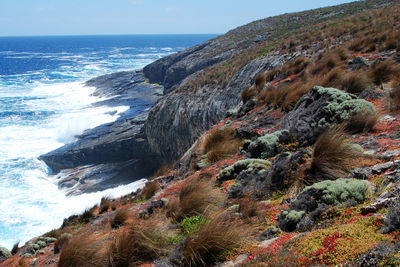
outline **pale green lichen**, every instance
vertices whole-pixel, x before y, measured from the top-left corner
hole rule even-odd
[[[245,171],[248,173],[255,172],[259,172],[257,173],[261,174],[266,170],[270,168],[271,164],[269,161],[260,159],[246,159],[244,160],[240,160],[235,163],[232,165],[221,170],[217,177],[218,180],[225,180],[234,179],[236,174],[238,174],[243,171]]]
[[[315,189],[323,192],[322,199],[326,204],[337,205],[346,201],[353,199],[360,203],[364,202],[368,196],[369,192],[367,182],[362,180],[352,179],[338,179],[336,180],[328,180],[313,184],[314,185],[304,188],[303,192],[311,189]]]
[[[280,130],[282,131],[277,131],[271,134],[267,134],[258,138],[253,142],[250,142],[248,145],[249,150],[252,151],[252,150],[261,151],[261,158],[267,159],[268,158],[272,157],[276,154],[278,146],[279,146],[279,141],[280,137],[284,134],[288,134],[288,130]]]
[[[282,211],[282,215],[285,217],[285,221],[289,222],[290,223],[297,224],[302,218],[305,214],[305,211],[300,211],[293,210],[289,211]]]
[[[235,115],[238,111],[238,109],[231,109],[227,111],[226,114],[228,117]]]
[[[6,258],[10,258],[12,256],[11,252],[7,249],[3,247],[0,247],[0,255]]]
[[[328,127],[331,122],[337,122],[339,123],[349,119],[353,115],[360,112],[367,112],[371,114],[375,114],[376,112],[375,108],[372,103],[363,99],[358,99],[355,95],[347,93],[337,89],[333,88],[325,88],[320,86],[316,86],[312,89],[321,95],[328,94],[330,98],[327,104],[323,109],[326,114],[326,117],[329,118],[329,123],[324,117],[317,123],[312,124],[312,127]]]

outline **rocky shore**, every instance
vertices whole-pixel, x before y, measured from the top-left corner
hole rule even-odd
[[[400,242],[399,204],[400,196],[400,79],[400,33],[393,25],[399,25],[400,1],[369,0],[293,14],[287,14],[251,23],[205,43],[159,60],[141,70],[108,75],[91,80],[86,84],[97,87],[96,94],[111,96],[106,102],[97,104],[117,105],[128,102],[134,97],[147,98],[146,108],[139,114],[129,111],[114,123],[86,131],[77,141],[40,157],[60,176],[60,184],[71,194],[95,191],[151,175],[160,166],[174,162],[168,166],[160,168],[144,188],[115,200],[103,198],[100,204],[80,214],[65,219],[61,227],[33,240],[11,252],[3,251],[0,266],[158,266],[398,266]]]

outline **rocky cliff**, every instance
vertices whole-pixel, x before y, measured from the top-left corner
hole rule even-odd
[[[158,166],[178,159],[188,149],[201,134],[223,118],[228,110],[239,107],[241,90],[252,84],[256,75],[262,71],[267,71],[277,66],[281,66],[304,53],[305,49],[296,51],[296,46],[300,41],[290,36],[301,32],[309,34],[315,24],[362,12],[367,9],[387,5],[387,1],[376,0],[278,16],[256,21],[233,30],[224,35],[201,44],[161,59],[147,66],[141,71],[125,72],[98,77],[85,84],[98,88],[94,94],[112,96],[111,99],[96,105],[130,105],[130,110],[114,123],[98,127],[87,131],[79,137],[77,142],[70,144],[40,157],[56,173],[63,171],[59,176],[60,186],[76,193],[105,189],[109,180],[109,186],[114,186],[119,183],[126,183],[141,177],[149,177]],[[285,53],[268,53],[277,49],[280,44]],[[314,46],[309,49],[314,53],[320,49]],[[124,176],[119,172],[120,166],[124,166]],[[140,110],[140,116],[133,115]]]

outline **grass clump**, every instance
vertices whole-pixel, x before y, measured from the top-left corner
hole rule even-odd
[[[111,206],[111,204],[112,200],[110,198],[106,197],[102,197],[100,203],[100,210],[99,212],[100,214],[108,211]]]
[[[201,151],[204,156],[205,154],[205,159],[210,163],[214,163],[237,153],[242,142],[236,135],[236,130],[232,127],[228,127],[224,128],[219,128],[211,130],[205,137],[201,144]]]
[[[153,219],[138,221],[133,224],[129,225],[128,229],[119,233],[109,245],[107,250],[108,266],[112,267],[129,266],[136,266],[144,262],[153,261],[157,259],[161,256],[165,256],[171,247],[168,236],[169,233],[166,224],[158,218],[157,219]]]
[[[188,237],[181,248],[182,258],[182,262],[184,266],[209,266],[211,265],[221,258],[222,254],[239,247],[244,243],[248,232],[241,222],[231,219],[226,213],[217,213],[207,216],[207,220],[199,227],[194,231],[192,235]]]
[[[111,227],[114,228],[118,228],[123,225],[128,218],[129,217],[128,213],[126,209],[121,209],[117,211],[114,217],[111,221]]]
[[[54,254],[58,254],[61,250],[68,242],[72,237],[72,235],[68,233],[62,233],[57,240],[54,245]]]
[[[370,71],[369,75],[374,83],[382,87],[384,83],[386,83],[390,81],[393,76],[394,75],[398,73],[398,69],[395,67],[395,63],[393,61],[389,60],[384,60],[386,61],[379,62],[374,65]]]
[[[347,141],[348,136],[343,131],[342,127],[331,127],[320,136],[314,146],[313,151],[311,165],[307,173],[312,175],[312,181],[316,179],[334,179],[344,175],[350,171],[354,167],[357,160],[362,155],[358,148],[351,143]]]
[[[344,123],[344,130],[346,133],[353,134],[359,133],[368,132],[373,129],[377,122],[379,117],[378,114],[372,114],[368,112],[363,111],[358,113],[357,113],[350,117],[349,120]]]
[[[399,110],[400,108],[400,78],[398,77],[392,81],[392,90],[389,95],[389,109],[392,110]]]
[[[58,264],[59,267],[89,266],[98,267],[102,267],[107,266],[106,260],[104,256],[104,252],[101,247],[103,247],[101,243],[95,240],[90,239],[86,237],[79,236],[72,239],[63,247],[60,254],[60,258]]]
[[[150,181],[152,182],[147,182],[145,186],[143,188],[140,194],[141,194],[141,198],[148,199],[149,199],[154,196],[156,192],[160,190],[160,187],[158,182],[156,181]]]
[[[359,71],[354,71],[346,75],[341,84],[341,88],[347,92],[352,93],[359,93],[363,91],[365,89],[372,84],[371,81],[365,72]]]
[[[172,201],[168,204],[167,211],[167,216],[172,218],[177,221],[187,217],[196,216],[200,216],[207,211],[214,210],[220,206],[225,197],[224,194],[209,181],[201,179],[194,179],[187,184],[181,191],[179,195],[179,200]]]

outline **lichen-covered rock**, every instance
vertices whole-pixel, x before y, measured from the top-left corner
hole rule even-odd
[[[245,150],[250,152],[252,158],[260,158],[267,159],[274,156],[279,152],[278,149],[280,143],[289,139],[289,133],[286,129],[281,131],[277,131],[271,134],[267,134],[258,138],[254,141],[244,144],[246,145]]]
[[[282,125],[282,128],[289,130],[290,134],[297,138],[301,145],[310,145],[314,143],[322,132],[333,123],[340,123],[348,119],[353,115],[362,111],[374,114],[376,112],[373,104],[363,99],[359,99],[354,95],[344,92],[334,88],[326,88],[318,86],[314,86],[307,94],[300,99],[293,110],[284,117]]]
[[[264,172],[259,173],[257,172],[241,172],[236,176],[235,183],[229,190],[228,193],[229,198],[237,198],[242,196],[247,192],[252,192],[251,195],[256,198],[260,199],[271,196],[274,192],[284,190],[291,186],[295,180],[296,172],[300,166],[304,163],[309,154],[307,149],[302,148],[293,153],[285,152],[277,156],[271,164],[271,167]]]
[[[256,172],[260,174],[265,172],[266,170],[270,168],[271,164],[269,161],[260,159],[247,159],[243,160],[240,160],[235,163],[232,165],[221,170],[217,177],[218,181],[223,181],[235,178],[237,174],[241,173],[243,171],[247,173],[251,173]]]
[[[7,249],[3,247],[0,247],[0,263],[4,261],[12,256],[11,252]]]
[[[389,210],[388,214],[385,218],[384,221],[384,225],[381,230],[381,233],[389,233],[395,231],[399,231],[400,229],[400,203],[399,205],[398,203],[389,208]]]
[[[350,206],[356,205],[365,201],[365,199],[370,195],[369,182],[355,179],[338,179],[334,181],[328,180],[313,184],[313,185],[305,188],[288,207],[291,209],[282,211],[278,218],[278,222],[281,229],[285,231],[290,231],[297,230],[302,231],[307,230],[314,225],[316,220],[320,217],[321,214],[331,206],[335,206],[343,203],[348,202]]]

